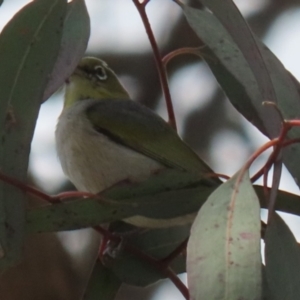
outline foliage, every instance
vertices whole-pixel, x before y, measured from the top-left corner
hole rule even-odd
[[[118,185],[96,196],[70,193],[71,200],[64,202],[66,194],[52,197],[25,185],[30,145],[40,105],[67,79],[84,53],[89,36],[89,17],[86,10],[84,0],[74,0],[68,4],[65,0],[35,0],[22,9],[5,27],[0,36],[0,167],[0,270],[5,270],[20,259],[24,234],[69,230],[92,227],[103,235],[105,240],[110,240],[110,246],[101,253],[93,271],[85,295],[85,299],[113,299],[122,283],[145,286],[167,277],[171,279],[186,299],[217,299],[263,299],[299,299],[299,247],[289,228],[277,214],[274,209],[300,215],[299,196],[278,190],[282,164],[286,165],[296,182],[300,183],[299,154],[299,84],[271,52],[251,31],[232,0],[200,0],[211,11],[192,8],[175,1],[182,9],[188,22],[205,46],[200,49],[179,49],[161,58],[145,10],[149,0],[133,1],[143,21],[152,46],[169,114],[169,123],[176,129],[176,124],[165,69],[169,60],[182,53],[196,54],[204,58],[224,91],[236,109],[271,140],[255,152],[240,171],[225,182],[212,187],[203,186],[197,176],[172,170],[157,174],[142,184]],[[141,230],[121,244],[119,234],[132,231],[132,227],[121,222],[112,224],[110,230],[103,229],[99,224],[118,221],[134,215],[141,215],[153,218],[170,218],[193,213],[197,216],[192,226],[181,226],[164,229]],[[248,175],[248,169],[256,158],[271,146],[273,151],[264,167],[251,179]],[[26,210],[24,203],[25,192],[49,201],[48,205]],[[272,188],[253,186],[253,182],[262,175],[266,181],[271,166],[275,166]],[[259,207],[268,208],[268,223],[261,223]],[[188,289],[181,283],[176,274],[187,271],[188,279]],[[266,266],[261,265],[261,238],[266,244],[265,254]]]

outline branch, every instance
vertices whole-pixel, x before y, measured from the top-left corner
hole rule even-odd
[[[158,47],[155,38],[145,10],[146,6],[149,2],[149,0],[144,0],[143,2],[139,2],[139,0],[133,0],[133,4],[134,3],[139,13],[143,23],[151,45],[155,59],[156,65],[158,72],[161,85],[164,95],[166,103],[168,114],[168,118],[169,118],[168,122],[171,127],[175,130],[177,130],[176,122],[175,117],[173,106],[169,89],[167,77],[166,73]]]

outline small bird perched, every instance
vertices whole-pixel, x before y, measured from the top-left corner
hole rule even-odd
[[[132,182],[140,182],[144,181],[156,172],[168,168],[172,168],[198,174],[203,177],[203,184],[210,185],[215,185],[219,183],[218,178],[205,178],[205,174],[213,172],[180,138],[174,130],[161,118],[149,109],[131,100],[127,92],[119,81],[116,75],[105,62],[96,58],[87,57],[82,59],[78,66],[66,83],[64,108],[59,118],[56,131],[56,142],[58,155],[64,172],[78,190],[96,194],[125,180]],[[155,228],[179,225],[192,221],[192,216],[184,216],[169,220],[163,220],[151,219],[140,216],[136,216],[124,220],[134,225],[142,227]]]

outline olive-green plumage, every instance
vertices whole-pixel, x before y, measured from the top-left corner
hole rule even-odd
[[[64,109],[59,119],[56,132],[57,150],[64,171],[73,183],[79,190],[97,193],[124,180],[135,182],[144,181],[154,173],[165,168],[173,168],[194,173],[203,179],[203,184],[212,185],[219,183],[218,179],[204,177],[208,173],[212,173],[212,171],[179,137],[175,131],[161,118],[149,109],[131,100],[128,94],[113,71],[109,68],[105,62],[95,58],[84,58],[68,81],[66,88]],[[139,226],[148,227],[159,227],[172,226],[190,221],[190,217],[183,216],[172,220],[152,220],[141,217],[134,217],[127,220],[129,222]]]

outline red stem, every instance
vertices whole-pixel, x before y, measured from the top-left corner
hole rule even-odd
[[[271,188],[268,199],[268,225],[274,212],[275,203],[276,201],[277,191],[279,187],[280,180],[282,168],[282,153],[283,143],[289,130],[292,128],[290,124],[286,123],[283,118],[280,111],[278,111],[282,119],[282,125],[283,125],[282,129],[278,138],[278,142],[276,145],[274,150],[267,163],[268,165],[268,170],[266,170],[266,174],[268,174],[268,172],[271,167],[271,165],[274,165],[273,174],[273,180]],[[279,156],[281,157],[280,161],[276,161],[278,157]],[[267,187],[267,180],[266,178],[266,182],[264,186]]]
[[[26,184],[25,184],[19,180],[8,176],[0,172],[0,180],[18,188],[24,192],[32,195],[44,200],[51,203],[52,197],[44,193],[33,187],[29,186]]]
[[[182,252],[186,250],[187,244],[188,242],[188,238],[183,242],[172,252],[166,257],[160,261],[162,262],[162,263],[168,266],[172,263],[172,261],[178,257]]]
[[[290,144],[286,143],[285,139],[289,130],[295,126],[300,126],[300,120],[295,120],[285,121],[282,116],[279,110],[278,111],[282,119],[282,128],[279,137],[272,140],[267,143],[260,148],[253,154],[245,165],[242,169],[239,175],[235,184],[236,188],[240,182],[244,175],[244,174],[253,162],[262,152],[271,147],[274,146],[274,151],[270,156],[267,162],[264,166],[258,173],[262,171],[264,176],[263,180],[263,184],[265,196],[268,200],[268,223],[269,223],[274,211],[275,204],[277,193],[279,187],[280,179],[282,168],[282,156],[281,152],[282,148]],[[267,187],[268,173],[272,165],[274,165],[273,181],[270,193]],[[255,178],[256,181],[257,174],[252,178],[252,182]],[[280,159],[278,162],[277,160],[280,155]]]
[[[124,245],[124,249],[145,261],[149,261],[150,265],[154,267],[159,271],[168,277],[187,300],[189,299],[189,293],[188,289],[185,285],[174,272],[171,268],[167,267],[159,261],[155,259],[149,255],[141,251],[133,246],[129,244],[125,244],[127,245]]]
[[[300,121],[298,120],[292,120],[288,121],[284,121],[283,123],[283,127],[278,138],[277,137],[278,140],[275,146],[275,148],[273,152],[268,159],[265,165],[252,177],[251,181],[254,182],[262,175],[266,176],[266,174],[270,169],[275,160],[279,153],[282,147],[289,146],[287,145],[291,144],[298,141],[297,140],[293,140],[289,144],[289,141],[284,141],[285,138],[288,132],[291,128],[296,126],[300,126]]]
[[[253,153],[248,160],[244,166],[241,170],[241,173],[244,172],[249,169],[249,168],[254,161],[255,160],[256,160],[259,155],[260,155],[265,151],[271,147],[276,145],[278,143],[279,139],[280,138],[276,138],[274,139],[269,141]]]
[[[226,180],[229,180],[230,178],[230,176],[224,174],[218,173],[209,173],[204,175],[206,176],[204,177],[211,178],[222,178]]]
[[[300,138],[296,138],[298,139],[293,139],[285,141],[283,144],[284,147],[291,145],[291,144],[300,143]]]
[[[59,203],[60,201],[65,199],[77,197],[87,197],[91,198],[93,197],[97,197],[97,195],[90,193],[86,192],[74,191],[66,191],[68,192],[63,192],[53,196],[51,196],[52,201],[58,200]]]
[[[125,244],[124,247],[125,250],[147,261],[162,273],[168,277],[183,295],[187,299],[189,299],[189,293],[187,288],[178,277],[168,266],[165,261],[164,263],[159,261],[144,253],[130,244]],[[78,196],[79,193],[82,196],[96,196],[90,193],[82,192],[70,192],[62,193],[58,195],[52,197],[34,188],[27,185],[16,179],[10,177],[0,172],[0,180],[18,188],[23,191],[27,193],[31,194],[52,204],[61,202],[61,199],[66,198]],[[94,229],[102,235],[103,235],[105,240],[111,239],[115,241],[120,241],[120,238],[114,235],[107,230],[99,226],[95,226]],[[106,243],[102,243],[102,247],[100,249],[100,255],[103,251]],[[171,254],[169,260],[173,256],[175,256],[175,253]]]
[[[169,118],[168,122],[171,127],[175,130],[177,130],[176,122],[175,117],[173,106],[169,89],[167,77],[160,53],[150,24],[145,10],[146,6],[149,2],[149,0],[145,0],[141,3],[137,0],[133,0],[133,4],[134,3],[141,17],[143,23],[151,45],[155,59],[156,65],[158,72],[161,85],[164,95],[166,103]]]
[[[181,48],[173,51],[169,53],[163,57],[162,62],[164,66],[165,67],[166,67],[169,61],[175,57],[179,55],[186,54],[193,54],[202,58],[202,57],[199,50],[203,47],[191,48],[193,47],[184,47],[186,48]]]
[[[127,252],[136,256],[144,261],[148,262],[150,266],[152,266],[171,280],[173,283],[187,300],[189,299],[189,293],[187,288],[184,284],[172,270],[166,262],[158,260],[140,250],[134,246],[128,243],[124,243],[123,248]],[[121,242],[121,238],[119,236],[115,235],[109,231],[99,226],[95,226],[94,229],[104,236],[104,243],[101,243],[99,254],[99,260],[103,254],[108,240],[114,241],[118,243]]]

